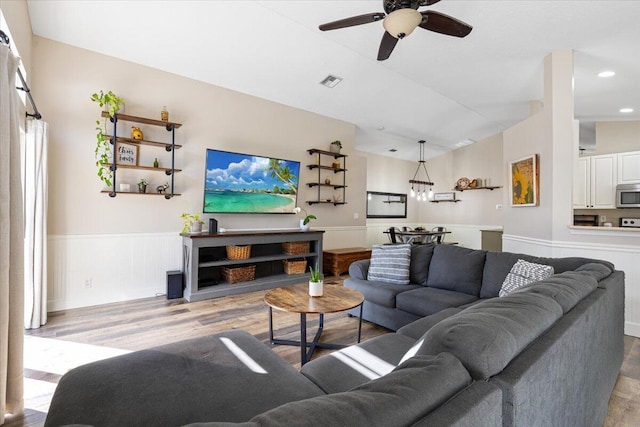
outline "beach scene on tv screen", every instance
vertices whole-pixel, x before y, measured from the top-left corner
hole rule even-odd
[[[214,150],[207,150],[206,167],[206,176],[204,192],[204,205],[203,212],[208,213],[292,213],[296,205],[300,162]]]

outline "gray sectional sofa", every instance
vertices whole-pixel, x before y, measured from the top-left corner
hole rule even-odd
[[[495,253],[442,245],[411,249],[411,285],[391,285],[366,280],[368,261],[353,263],[345,285],[361,290],[365,296],[365,318],[397,331],[310,361],[298,373],[265,345],[243,331],[232,331],[133,353],[79,367],[61,377],[44,426],[50,427],[72,424],[103,426],[176,426],[189,424],[207,426],[510,426],[600,426],[606,414],[607,406],[623,358],[624,275],[607,262],[579,258],[545,259],[516,254]],[[518,258],[553,265],[558,274],[526,286],[506,296],[496,297],[502,283]]]

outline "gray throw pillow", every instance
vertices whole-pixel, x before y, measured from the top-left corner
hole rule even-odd
[[[520,259],[512,266],[503,283],[499,293],[499,297],[502,297],[528,284],[545,279],[553,275],[554,271],[553,267],[546,265],[533,263]]]
[[[407,244],[399,245],[373,245],[372,250],[371,260],[368,272],[367,280],[384,282],[403,285],[409,284],[410,263],[411,255],[411,245]]]

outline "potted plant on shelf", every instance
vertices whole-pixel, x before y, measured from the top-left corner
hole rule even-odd
[[[303,209],[299,207],[295,207],[293,211],[296,215],[297,214],[301,212],[304,212],[305,218],[300,220],[300,228],[303,232],[309,230],[310,226],[310,222],[312,219],[316,219],[318,218],[314,215],[310,214],[312,215],[307,214],[306,210]]]
[[[107,118],[105,117],[102,123],[98,119],[96,122],[96,134],[97,142],[95,152],[96,166],[99,168],[97,174],[100,180],[104,182],[107,186],[112,186],[113,171],[107,165],[112,158],[110,143],[110,138],[108,137],[106,128],[107,124]],[[125,102],[123,98],[116,96],[111,90],[106,93],[102,91],[92,94],[90,99],[94,102],[98,103],[101,108],[106,108],[109,118],[113,118],[118,111],[122,108]]]
[[[185,234],[191,232],[197,233],[202,231],[202,226],[203,222],[200,219],[200,215],[196,214],[182,213],[181,217],[183,220],[183,228],[181,233]]]
[[[340,151],[342,147],[341,141],[337,140],[334,141],[330,143],[330,152],[335,153],[340,153]]]
[[[309,295],[312,297],[318,297],[323,295],[323,278],[321,272],[320,273],[317,263],[315,268],[309,267],[310,271],[309,284]]]
[[[140,193],[146,193],[146,189],[148,184],[148,181],[147,180],[143,178],[144,179],[140,179],[137,184]]]

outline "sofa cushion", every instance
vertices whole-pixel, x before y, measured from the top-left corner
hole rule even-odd
[[[575,270],[581,266],[590,263],[600,264],[606,267],[611,271],[615,270],[610,262],[578,257],[554,258],[535,257],[530,255],[505,252],[487,252],[482,281],[482,287],[480,293],[480,298],[492,298],[498,296],[502,284],[513,265],[520,259],[531,262],[553,266],[555,273],[560,273]]]
[[[469,303],[478,299],[476,296],[449,290],[427,287],[419,287],[419,288],[400,293],[396,297],[396,305],[399,309],[421,316],[428,316],[447,308],[456,307]]]
[[[409,284],[409,277],[411,254],[411,245],[407,244],[399,245],[373,245],[371,259],[367,278],[368,280],[384,282],[401,285]]]
[[[411,245],[411,252],[410,275],[410,283],[426,286],[429,271],[429,267],[432,258],[435,245]]]
[[[602,280],[610,275],[614,271],[606,265],[599,263],[588,263],[582,265],[575,269],[575,272],[588,273],[598,281]]]
[[[429,329],[442,320],[463,310],[459,308],[448,308],[431,315],[423,317],[409,324],[404,326],[396,331],[397,333],[411,338],[417,340],[423,336]]]
[[[429,273],[427,281],[427,285],[430,287],[449,290],[463,293],[475,296],[479,296],[482,283],[484,264],[486,251],[470,249],[452,245],[437,245],[434,250],[432,259],[429,268]]]
[[[569,271],[552,276],[548,279],[525,286],[514,292],[518,293],[522,292],[546,295],[556,301],[562,308],[564,313],[570,311],[577,303],[596,289],[598,285],[596,278],[587,271],[580,272],[574,271]]]
[[[95,362],[72,369],[62,377],[55,391],[45,425],[51,427],[72,424],[85,424],[99,426],[176,426],[204,420],[245,421],[253,416],[288,402],[325,394],[320,389],[260,341],[244,331],[236,330],[210,336],[192,339]]]
[[[520,259],[513,265],[513,266],[502,284],[499,294],[500,297],[505,296],[514,291],[522,287],[531,283],[540,281],[549,277],[554,273],[553,267],[546,265],[533,263]]]
[[[306,363],[301,369],[302,373],[324,391],[328,393],[343,392],[371,380],[385,375],[392,371],[399,363],[406,351],[414,344],[415,340],[403,335],[392,333],[373,338],[357,345],[353,345]]]
[[[396,296],[399,294],[408,290],[421,288],[419,285],[398,285],[384,282],[355,279],[345,279],[344,286],[357,290],[363,294],[366,302],[372,302],[386,307],[395,308],[396,306]]]
[[[460,362],[453,356],[445,353],[434,356],[416,356],[402,364],[386,376],[365,383],[346,392],[330,394],[283,405],[250,419],[261,426],[299,426],[304,419],[304,426],[322,426],[333,425],[379,427],[398,426],[410,426],[427,414],[439,407],[451,397],[471,383],[471,378]]]
[[[514,293],[501,298],[496,298],[485,301],[443,320],[426,332],[423,344],[417,354],[438,354],[442,352],[450,352],[459,359],[475,379],[484,380],[500,372],[527,346],[557,321],[563,314],[562,309],[554,300],[544,295],[527,293]]]

